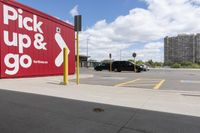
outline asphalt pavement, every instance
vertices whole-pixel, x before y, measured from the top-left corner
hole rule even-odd
[[[135,108],[130,108],[119,106],[113,106],[111,105],[88,102],[59,98],[41,95],[23,93],[19,92],[0,90],[0,132],[3,133],[199,133],[200,129],[200,118],[198,117],[176,114],[153,111],[146,110]]]
[[[148,72],[137,73],[131,72],[125,72],[117,73],[105,71],[100,72],[96,72],[90,69],[81,69],[81,84],[77,86],[74,82],[75,75],[70,76],[70,84],[66,86],[59,84],[63,81],[63,76],[58,76],[31,78],[7,79],[0,79],[0,133],[199,133],[200,129],[200,110],[199,71],[189,70],[180,71],[178,70],[152,70]]]
[[[168,90],[189,91],[200,91],[200,70],[184,69],[185,70],[173,69],[151,69],[150,71],[138,73],[130,72],[118,72],[100,71],[95,71],[92,69],[81,69],[81,73],[86,74],[93,74],[94,76],[93,78],[83,79],[81,81],[82,84],[98,85],[109,86],[116,86],[131,87],[140,88],[151,89]]]

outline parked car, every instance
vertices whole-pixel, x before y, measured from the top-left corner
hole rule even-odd
[[[143,72],[144,71],[149,71],[150,70],[148,66],[144,64],[140,65],[140,66]]]
[[[108,63],[102,63],[98,65],[94,68],[96,71],[109,70],[110,68],[110,64]]]
[[[127,71],[135,71],[135,67],[136,68],[136,72],[141,72],[142,71],[141,67],[137,65],[135,66],[136,65],[132,62],[128,61],[114,61],[112,64],[112,71],[118,71],[116,72]]]

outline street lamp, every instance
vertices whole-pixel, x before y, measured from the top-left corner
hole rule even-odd
[[[88,52],[88,48],[89,40],[91,39],[88,39],[92,36],[90,34],[87,38],[87,69],[88,67],[88,55],[89,57]]]
[[[120,48],[120,62],[122,58],[122,50]]]

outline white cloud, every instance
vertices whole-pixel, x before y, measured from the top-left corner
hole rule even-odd
[[[138,49],[136,50],[138,54],[138,60],[143,60],[147,61],[151,59],[154,59],[156,61],[163,61],[163,52],[162,50],[164,46],[163,42],[153,42],[145,44],[143,49]]]
[[[80,37],[82,46],[81,52],[85,54],[86,41],[87,37],[89,36],[89,53],[92,58],[100,60],[107,58],[109,53],[113,53],[113,57],[116,59],[119,59],[119,51],[122,50],[123,51],[124,59],[131,58],[132,50],[136,51],[141,59],[146,59],[146,55],[156,60],[160,60],[163,55],[163,37],[168,36],[176,35],[180,33],[196,33],[200,32],[200,5],[199,7],[200,0],[142,0],[147,3],[148,7],[147,9],[135,8],[129,11],[129,14],[122,16],[117,17],[112,23],[108,23],[104,20],[99,21],[93,26],[82,32]],[[141,48],[137,48],[133,49],[134,44],[146,44]]]
[[[77,5],[73,7],[70,12],[71,16],[73,17],[77,15],[79,15],[78,6],[79,5]]]
[[[69,24],[74,25],[71,21],[67,20],[65,22]]]
[[[147,49],[160,49],[164,47],[164,44],[160,42],[153,42],[145,44],[144,48]]]

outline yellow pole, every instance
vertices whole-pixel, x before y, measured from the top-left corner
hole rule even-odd
[[[80,83],[79,74],[80,76],[79,62],[80,64],[79,57],[79,34],[78,33],[80,32],[77,32],[76,35],[76,47],[77,53],[76,51],[77,55],[77,57],[76,68],[77,66],[76,71],[76,82],[78,86]]]
[[[63,81],[64,79],[64,85],[67,85],[69,83],[68,78],[68,49],[66,48],[64,48],[64,55],[63,53],[64,57],[64,76]]]

